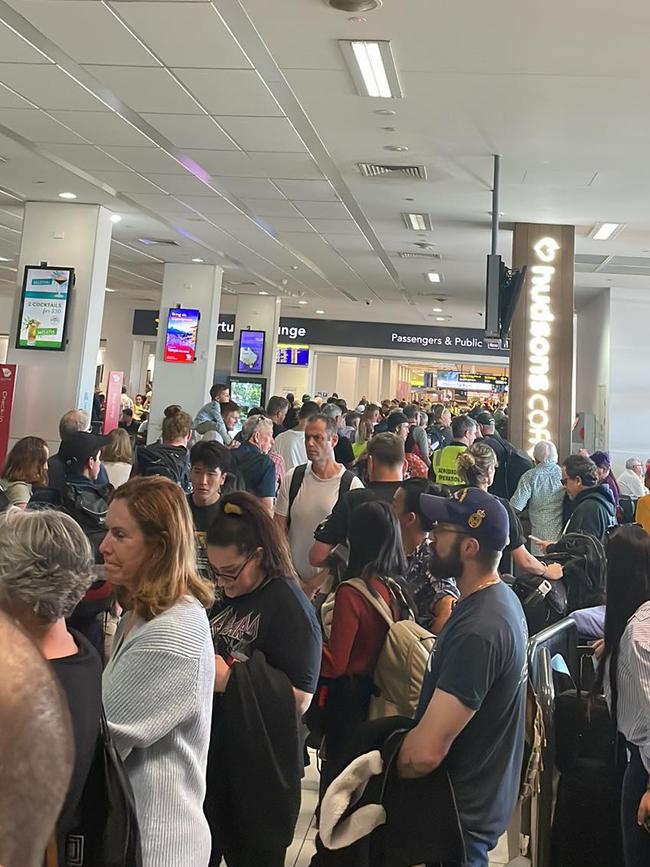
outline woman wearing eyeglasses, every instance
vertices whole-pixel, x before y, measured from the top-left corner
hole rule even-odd
[[[239,491],[219,498],[217,515],[207,532],[207,554],[218,596],[209,616],[216,655],[215,695],[205,811],[213,831],[212,865],[218,865],[223,854],[228,867],[283,867],[287,848],[292,840],[299,809],[302,745],[300,718],[306,711],[316,688],[321,658],[321,631],[313,609],[299,585],[290,558],[287,543],[262,502],[250,494]]]

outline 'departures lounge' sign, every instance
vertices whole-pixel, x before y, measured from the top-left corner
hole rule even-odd
[[[482,355],[505,358],[508,354],[508,345],[496,340],[486,338],[484,331],[476,329],[439,328],[431,326],[403,325],[319,319],[288,318],[284,317],[279,320],[278,341],[285,344],[293,343],[320,346],[423,352],[438,354]],[[158,323],[158,310],[134,310],[133,335],[156,336]],[[235,314],[220,314],[218,325],[218,340],[235,340]]]
[[[574,227],[516,224],[513,243],[513,264],[517,268],[527,265],[527,277],[513,322],[511,341],[510,422],[510,437],[515,443],[531,452],[537,442],[544,440],[556,443],[561,456],[568,453],[573,415],[573,315]]]

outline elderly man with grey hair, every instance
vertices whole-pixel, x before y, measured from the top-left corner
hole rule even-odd
[[[83,635],[69,628],[66,622],[95,578],[92,551],[84,532],[72,518],[55,510],[26,511],[11,509],[0,518],[0,608],[20,623],[39,648],[60,684],[66,697],[73,725],[75,759],[71,783],[57,823],[57,845],[60,864],[64,864],[67,833],[73,830],[77,810],[94,756],[100,728],[102,664],[97,652]]]
[[[649,493],[644,483],[644,467],[641,461],[638,457],[632,457],[627,460],[625,464],[625,471],[617,478],[620,494],[622,496],[626,496],[637,499],[646,495]]]
[[[528,507],[531,526],[532,545],[531,549],[533,554],[544,554],[543,548],[536,543],[535,539],[554,542],[561,536],[563,527],[562,510],[564,491],[556,446],[551,441],[540,441],[534,446],[533,453],[535,467],[527,471],[521,476],[516,490],[510,501],[513,507],[520,512]]]
[[[277,489],[276,468],[268,453],[273,445],[273,422],[268,417],[261,415],[252,415],[245,422],[241,433],[242,445],[232,452],[234,467],[245,487],[248,492],[260,498],[265,506],[272,512]]]
[[[354,461],[354,455],[350,439],[341,432],[345,424],[345,417],[340,406],[333,403],[327,403],[321,409],[321,413],[336,422],[338,439],[334,449],[334,455],[335,461],[348,469]]]
[[[60,506],[64,493],[67,473],[65,463],[59,451],[49,457],[48,464],[48,488],[35,488],[32,498],[33,502],[45,502],[52,505]],[[82,409],[74,409],[64,413],[59,422],[59,437],[62,442],[78,431],[86,432],[90,431],[90,415]],[[101,465],[97,482],[104,486],[109,483],[105,467]]]

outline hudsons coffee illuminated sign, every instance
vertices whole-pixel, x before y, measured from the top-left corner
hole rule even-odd
[[[530,269],[528,309],[527,372],[528,382],[526,446],[530,452],[539,440],[551,440],[553,427],[550,397],[553,390],[553,377],[558,373],[552,369],[552,347],[554,315],[553,306],[553,288],[556,277],[555,259],[561,246],[552,237],[543,237],[533,247],[535,260]]]

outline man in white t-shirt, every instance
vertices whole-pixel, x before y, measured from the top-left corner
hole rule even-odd
[[[309,401],[303,404],[299,413],[299,422],[297,427],[278,434],[274,441],[273,451],[281,455],[284,460],[287,472],[297,466],[307,463],[308,459],[305,442],[305,430],[308,419],[319,413],[319,407],[315,402]]]
[[[275,520],[283,530],[287,532],[294,567],[303,582],[309,582],[320,570],[309,563],[309,555],[313,542],[314,531],[330,514],[342,491],[364,487],[361,481],[342,465],[335,461],[334,448],[338,440],[336,420],[323,415],[318,415],[307,420],[304,435],[308,460],[305,469],[297,467],[288,472],[281,485],[275,508]],[[290,504],[293,474],[305,472],[292,504]]]

